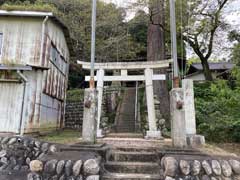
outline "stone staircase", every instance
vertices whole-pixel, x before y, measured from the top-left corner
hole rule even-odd
[[[104,180],[159,180],[160,178],[160,167],[158,161],[158,154],[153,151],[149,151],[149,149],[141,149],[137,148],[121,147],[122,148],[118,148],[110,150],[107,156],[107,161],[104,166],[104,172],[101,179]]]
[[[125,133],[132,132],[132,133],[136,131],[135,124],[135,100],[136,92],[135,88],[129,88],[124,91],[122,102],[120,106],[119,112],[117,113],[116,122],[116,132],[119,133]]]

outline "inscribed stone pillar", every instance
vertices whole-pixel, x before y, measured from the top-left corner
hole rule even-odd
[[[97,93],[95,89],[85,89],[84,100],[84,112],[83,123],[82,136],[83,142],[91,144],[94,144],[96,141],[96,137],[97,119]]]
[[[146,139],[147,138],[161,138],[161,132],[157,130],[156,116],[155,113],[154,99],[153,86],[153,70],[151,69],[145,69],[145,77],[146,89],[147,107],[148,111],[148,115],[149,131],[147,131]]]
[[[174,147],[182,148],[187,146],[186,136],[185,121],[184,101],[184,93],[182,88],[174,88],[170,93],[170,102],[171,120],[171,135]]]
[[[196,123],[195,110],[194,97],[193,80],[189,79],[185,79],[182,81],[182,85],[184,92],[184,100],[185,110],[186,132],[189,135],[195,135],[196,133]]]
[[[102,105],[103,95],[104,79],[104,71],[105,70],[101,69],[97,71],[97,83],[98,99],[98,105],[97,122],[97,137],[103,137],[103,135],[102,130],[100,126],[101,125],[101,121]]]

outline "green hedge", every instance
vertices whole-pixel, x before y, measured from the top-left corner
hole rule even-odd
[[[195,84],[195,97],[196,113],[198,132],[201,134],[205,135],[206,139],[210,141],[217,142],[240,142],[240,88],[238,79],[236,79],[232,82],[223,80],[218,80],[212,83],[208,82],[207,83]]]

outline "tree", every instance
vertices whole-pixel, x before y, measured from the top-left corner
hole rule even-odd
[[[236,63],[237,66],[240,66],[240,32],[238,32],[235,30],[234,30],[230,32],[228,38],[231,42],[235,42],[233,46],[231,54],[231,58],[232,62]]]
[[[182,28],[182,32],[183,32],[182,36],[184,40],[188,43],[199,58],[200,58],[206,80],[212,81],[213,79],[209,66],[208,61],[212,54],[214,46],[214,39],[217,31],[226,25],[222,17],[223,10],[226,6],[229,0],[200,0],[198,1],[192,0],[188,2],[189,7],[189,11],[183,11],[186,12],[190,15],[184,15],[185,17],[189,17],[189,22],[188,26]]]
[[[133,39],[133,41],[141,45],[142,49],[142,50],[138,52],[137,57],[140,58],[146,58],[147,56],[147,32],[149,20],[149,17],[147,13],[142,10],[139,10],[135,15],[133,19],[128,22],[129,30],[129,32],[131,36]]]
[[[147,59],[148,61],[152,61],[165,60],[166,56],[165,52],[165,36],[163,27],[165,26],[165,21],[164,0],[153,0],[149,1],[149,23],[148,27],[147,48]],[[164,118],[168,119],[169,121],[170,114],[170,110],[169,95],[168,90],[167,81],[155,81],[154,84],[154,93],[157,97],[160,102],[160,111]],[[156,73],[166,74],[166,69],[162,69],[160,70],[156,70],[155,74]]]

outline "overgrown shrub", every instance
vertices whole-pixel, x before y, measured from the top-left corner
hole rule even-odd
[[[234,81],[232,81],[220,80],[210,83],[210,82],[198,84],[195,84],[195,99],[196,111],[197,125],[199,133],[205,135],[208,141],[219,142],[240,142],[240,82],[240,78],[235,75],[239,74],[239,70],[233,70],[233,77]]]

